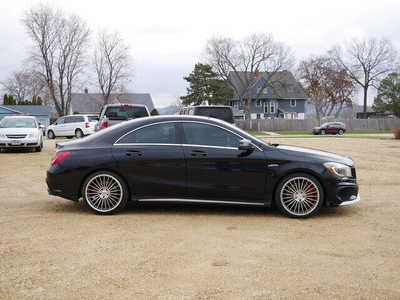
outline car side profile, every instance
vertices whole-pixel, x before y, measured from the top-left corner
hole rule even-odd
[[[37,152],[41,152],[43,147],[43,140],[42,129],[39,123],[35,117],[27,116],[7,116],[0,120],[0,150],[5,149],[16,148],[20,148],[30,149],[34,148]]]
[[[69,115],[61,117],[58,119],[46,129],[46,135],[49,139],[53,139],[57,137],[72,137],[81,138],[87,135],[89,135],[95,132],[95,127],[99,119],[99,115],[91,114],[89,115]]]
[[[346,131],[346,127],[344,123],[340,122],[327,122],[318,127],[313,128],[312,133],[315,135],[322,134],[320,135],[331,134],[336,134],[343,135]]]
[[[269,144],[228,123],[212,118],[179,115],[136,119],[103,130],[84,139],[57,144],[57,151],[48,169],[46,182],[50,194],[77,201],[82,198],[93,211],[100,214],[111,214],[122,210],[128,201],[162,201],[234,204],[239,205],[276,206],[285,214],[291,217],[308,217],[316,213],[323,205],[332,207],[357,202],[359,199],[354,162],[348,157],[318,150],[283,145]]]

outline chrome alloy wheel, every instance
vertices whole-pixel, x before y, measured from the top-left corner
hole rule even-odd
[[[320,194],[319,190],[317,186],[313,181],[308,178],[304,177],[294,177],[287,181],[283,186],[280,192],[280,198],[282,206],[286,210],[291,214],[298,216],[304,216],[309,214],[317,208],[320,201]]]
[[[118,179],[111,175],[107,174],[100,174],[90,179],[86,185],[85,192],[85,197],[89,205],[96,211],[104,213],[109,212],[117,208],[121,202],[123,198],[123,189],[121,184]]]

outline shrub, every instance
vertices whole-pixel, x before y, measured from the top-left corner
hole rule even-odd
[[[396,139],[400,139],[400,126],[397,126],[394,130],[394,138]]]

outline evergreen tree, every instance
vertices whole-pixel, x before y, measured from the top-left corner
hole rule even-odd
[[[391,73],[385,78],[381,81],[378,89],[378,93],[374,100],[373,109],[374,111],[383,113],[388,111],[392,113],[398,117],[400,117],[400,74],[396,73]]]
[[[9,105],[8,95],[6,94],[4,94],[3,99],[3,104],[5,105]]]
[[[211,105],[214,104],[225,104],[233,95],[233,90],[228,86],[224,80],[219,79],[218,74],[213,71],[211,65],[205,64],[197,63],[193,71],[189,75],[183,78],[189,83],[189,88],[187,88],[187,95],[181,97],[182,103],[185,105],[199,105],[206,101]]]
[[[157,109],[155,107],[151,112],[150,114],[153,116],[159,115],[159,113]]]

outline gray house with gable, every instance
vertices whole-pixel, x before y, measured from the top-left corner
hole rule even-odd
[[[260,72],[257,77],[257,79],[251,90],[252,95],[253,107],[251,114],[251,119],[279,118],[292,119],[304,119],[306,102],[308,97],[300,83],[294,77],[290,71],[282,71],[274,73]],[[230,83],[236,87],[240,93],[245,94],[242,82],[246,82],[246,76],[249,76],[249,73],[241,72],[230,72],[228,79]],[[236,119],[244,119],[244,109],[236,92],[228,104],[234,108],[234,115]]]

